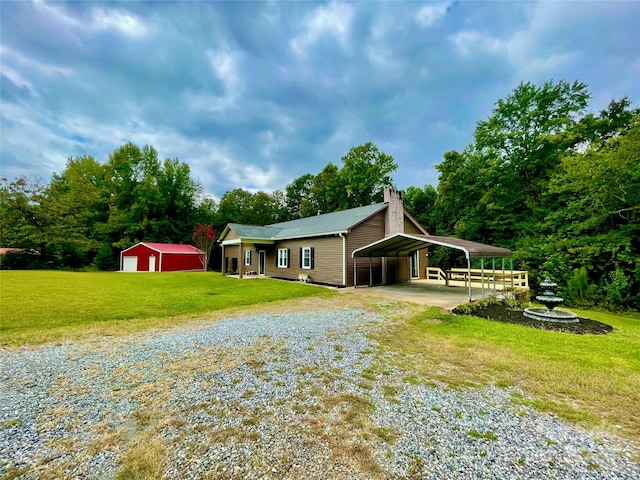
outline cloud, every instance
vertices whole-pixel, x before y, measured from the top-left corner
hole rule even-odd
[[[336,40],[345,50],[349,45],[349,38],[351,23],[353,15],[353,8],[350,4],[334,2],[324,6],[319,6],[308,16],[304,24],[303,32],[291,40],[291,47],[297,54],[303,54],[313,45],[323,37],[328,37]]]
[[[100,31],[115,31],[132,38],[143,37],[148,33],[148,29],[136,16],[124,11],[112,10],[108,10],[100,8],[93,9],[92,21],[88,29],[94,29]]]
[[[449,37],[450,41],[454,44],[460,54],[465,57],[469,57],[478,53],[488,53],[490,54],[499,52],[503,47],[503,43],[497,39],[481,33],[477,31],[461,31]]]
[[[127,142],[154,145],[162,158],[177,158],[189,164],[193,177],[217,198],[233,188],[277,190],[303,174],[319,172],[329,161],[337,164],[350,148],[371,141],[400,164],[393,178],[399,187],[437,183],[437,172],[431,168],[447,150],[461,150],[472,141],[476,122],[487,118],[496,100],[505,97],[520,81],[582,80],[591,86],[596,112],[614,98],[629,95],[636,105],[640,96],[637,43],[629,41],[639,29],[640,4],[633,2],[475,2],[441,3],[383,2],[317,3],[297,2],[2,2],[0,145],[3,176],[33,173],[47,179],[53,171],[62,172],[68,157],[89,154],[103,163],[116,148]]]
[[[425,5],[418,10],[416,14],[415,19],[419,26],[426,28],[430,27],[443,18],[444,18],[448,10],[452,6],[452,2],[441,2],[437,3],[430,3]]]

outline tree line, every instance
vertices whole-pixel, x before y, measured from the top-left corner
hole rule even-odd
[[[562,293],[575,303],[640,308],[640,109],[632,108],[629,98],[614,100],[599,114],[587,113],[590,95],[586,84],[548,81],[541,85],[521,83],[505,98],[497,101],[489,118],[478,122],[472,142],[462,151],[448,151],[439,165],[439,186],[409,187],[403,192],[406,209],[432,234],[453,236],[514,249],[517,265],[530,271],[534,281],[548,274],[565,287]],[[175,159],[160,160],[154,147],[127,144],[115,150],[103,164],[88,156],[68,159],[65,170],[45,185],[26,177],[0,181],[1,246],[22,248],[25,254],[3,259],[3,267],[118,269],[118,252],[140,241],[187,243],[192,239],[195,224],[212,225],[219,233],[228,222],[262,225],[381,202],[385,185],[393,184],[392,174],[398,167],[393,157],[380,151],[372,142],[352,148],[341,159],[340,166],[330,162],[317,174],[307,173],[295,179],[282,191],[252,193],[240,188],[226,192],[217,203],[204,195],[203,187],[192,179],[188,164]],[[437,249],[431,263],[447,267],[456,261],[451,250]],[[218,261],[214,250],[212,266]]]

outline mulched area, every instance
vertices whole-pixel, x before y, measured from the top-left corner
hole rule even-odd
[[[613,327],[609,325],[587,318],[579,317],[579,321],[575,323],[550,322],[534,320],[524,316],[522,312],[513,310],[502,304],[491,304],[484,306],[479,306],[472,314],[472,315],[491,320],[508,323],[515,323],[540,329],[579,334],[605,334],[613,331]],[[461,314],[456,308],[452,313]]]

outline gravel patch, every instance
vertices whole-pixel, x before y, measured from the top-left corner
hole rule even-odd
[[[589,433],[522,405],[517,399],[523,393],[515,389],[485,388],[454,391],[441,384],[413,385],[405,374],[387,365],[366,333],[383,327],[383,317],[359,309],[235,317],[172,331],[17,351],[0,351],[0,476],[20,478],[114,478],[136,452],[152,467],[160,465],[163,478],[330,479],[392,478],[587,479],[640,479],[640,465],[631,460],[632,451],[616,437],[593,438]]]

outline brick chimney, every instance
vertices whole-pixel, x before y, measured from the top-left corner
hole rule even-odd
[[[389,236],[398,233],[404,233],[404,209],[402,197],[402,192],[393,188],[393,186],[389,185],[384,189],[384,202],[388,204],[385,214],[385,236]]]

